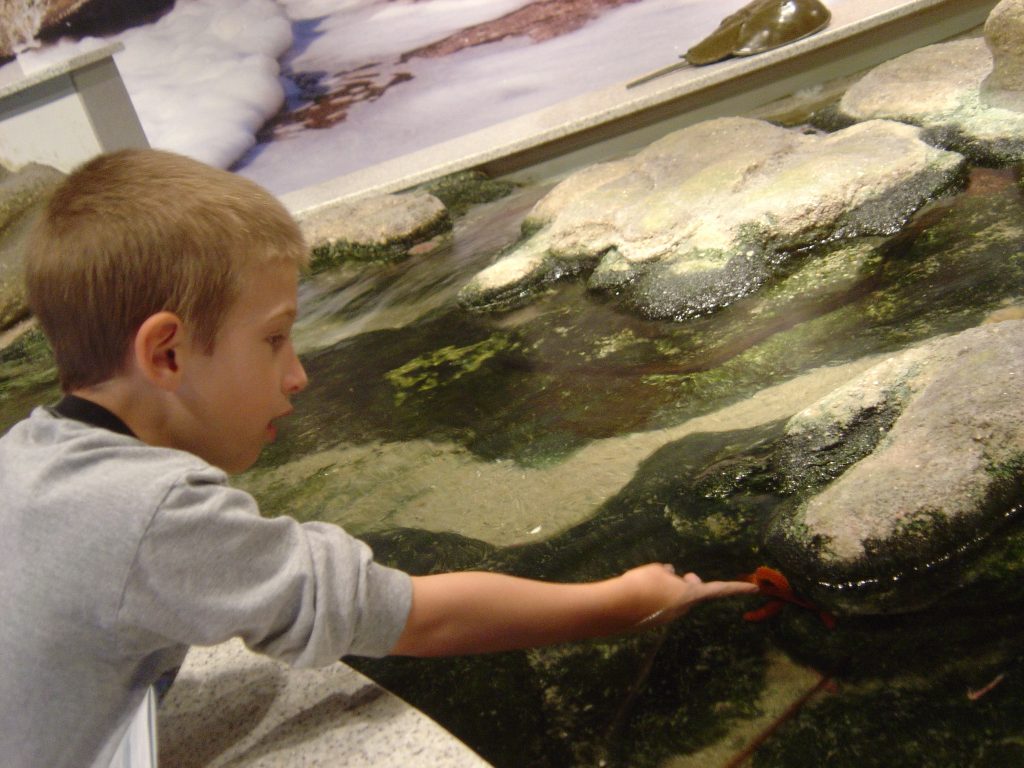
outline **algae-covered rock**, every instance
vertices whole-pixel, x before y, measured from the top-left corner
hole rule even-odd
[[[452,223],[447,209],[439,199],[425,191],[398,195],[381,195],[338,203],[316,209],[298,216],[299,225],[312,250],[312,269],[317,270],[327,269],[346,260],[363,261],[391,261],[403,259],[416,247],[451,229]]]
[[[812,135],[745,118],[723,118],[697,124],[663,138],[631,158],[592,166],[566,179],[537,204],[523,225],[532,236],[469,282],[459,295],[464,306],[475,309],[504,308],[529,299],[540,285],[590,269],[589,287],[613,292],[642,315],[653,318],[686,319],[717,310],[754,291],[776,273],[787,252],[827,239],[894,232],[923,203],[957,181],[964,165],[958,154],[937,150],[921,141],[915,128],[879,120],[825,136]]]
[[[814,490],[813,496],[778,515],[768,535],[769,547],[790,570],[816,583],[818,598],[851,614],[914,610],[933,604],[959,585],[951,581],[916,590],[913,576],[942,565],[979,540],[986,539],[1023,508],[1024,493],[1024,321],[992,324],[922,344],[883,362],[791,419],[781,451],[780,471],[791,489]]]
[[[24,282],[24,245],[31,227],[31,217],[26,216],[0,231],[0,330],[7,329],[29,316],[30,312],[28,305]]]
[[[20,170],[0,177],[0,330],[7,328],[28,316],[29,312],[26,302],[23,279],[24,258],[23,249],[31,227],[34,216],[41,207],[50,191],[57,186],[64,177],[62,173],[48,166],[33,163],[25,166]]]
[[[0,434],[13,424],[26,416],[34,406],[55,402],[59,397],[60,391],[55,362],[49,345],[41,331],[36,328],[30,328],[11,343],[0,349]]]
[[[456,217],[465,213],[470,207],[500,199],[512,193],[519,186],[514,182],[492,179],[481,171],[475,170],[467,170],[448,175],[422,185],[421,190],[433,195],[440,200],[452,215]]]

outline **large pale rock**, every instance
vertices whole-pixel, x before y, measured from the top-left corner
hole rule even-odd
[[[839,104],[839,115],[848,120],[892,119],[924,127],[924,139],[943,147],[963,153],[978,163],[1001,165],[1024,161],[1024,0],[1003,0],[991,13],[986,23],[984,37],[960,40],[924,47],[880,65],[847,90]]]
[[[23,247],[35,215],[49,193],[65,177],[61,172],[48,166],[36,164],[29,164],[16,173],[11,173],[0,177],[0,330],[7,328],[27,316],[29,312],[26,301],[23,277],[24,260]]]
[[[343,202],[321,208],[299,217],[298,222],[304,236],[314,253],[314,267],[324,268],[347,258],[367,259],[392,258],[406,254],[410,248],[450,229],[452,225],[447,208],[437,197],[425,192],[414,192],[400,195],[380,195]]]
[[[792,418],[786,428],[788,447],[780,464],[793,489],[819,482],[822,466],[837,476],[820,491],[776,519],[769,534],[770,546],[790,571],[826,589],[820,597],[851,613],[917,609],[943,597],[933,582],[924,594],[904,591],[900,583],[947,561],[995,531],[1020,508],[1024,477],[1024,321],[1014,320],[980,327],[922,344],[883,362]]]
[[[998,91],[1024,92],[1024,0],[1003,0],[990,14],[986,22],[984,31],[985,39],[993,58],[993,68],[986,83],[987,88]]]
[[[935,149],[919,139],[916,128],[892,122],[874,121],[828,135],[813,135],[738,116],[703,122],[666,136],[631,158],[592,166],[564,180],[533,208],[523,227],[534,234],[509,254],[473,278],[459,294],[463,305],[475,309],[502,308],[529,299],[540,285],[591,268],[590,287],[614,291],[645,316],[678,319],[710,312],[756,290],[776,269],[784,252],[830,238],[893,232],[917,207],[958,178],[964,162],[960,155]]]

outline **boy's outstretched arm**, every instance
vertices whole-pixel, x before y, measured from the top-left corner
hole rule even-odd
[[[647,564],[605,581],[577,584],[550,583],[485,572],[462,572],[413,577],[413,601],[407,624],[391,654],[417,656],[438,656],[510,650],[622,633],[671,621],[699,602],[714,598],[757,593],[757,586],[745,582],[703,581],[693,573],[678,577],[669,565]]]

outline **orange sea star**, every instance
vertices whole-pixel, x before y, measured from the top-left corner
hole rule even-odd
[[[759,608],[748,611],[742,615],[745,620],[753,622],[762,621],[776,615],[787,602],[803,608],[817,612],[823,624],[830,629],[835,628],[836,620],[834,615],[797,596],[793,591],[786,577],[778,570],[765,566],[759,566],[753,573],[741,575],[740,580],[755,584],[762,594],[772,599]]]

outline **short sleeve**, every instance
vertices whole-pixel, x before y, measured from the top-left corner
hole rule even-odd
[[[124,627],[155,634],[182,644],[210,645],[240,636],[250,648],[298,666],[320,666],[346,655],[384,656],[394,647],[406,623],[413,596],[410,576],[374,562],[370,548],[335,525],[314,522],[300,523],[290,517],[262,518],[251,495],[225,485],[221,472],[193,470],[171,487],[141,540],[124,589],[117,621]]]

